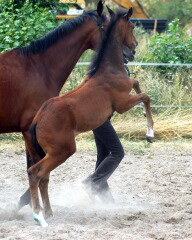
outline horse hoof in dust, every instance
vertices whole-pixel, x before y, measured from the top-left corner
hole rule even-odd
[[[45,212],[45,219],[47,219],[53,217],[53,215],[52,211],[47,211],[49,212]]]
[[[33,216],[35,221],[42,227],[47,227],[48,225],[48,224],[44,219],[42,211],[38,213],[34,213]]]

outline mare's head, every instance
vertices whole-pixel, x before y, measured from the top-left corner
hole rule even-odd
[[[101,0],[98,2],[97,9],[93,11],[89,11],[85,12],[85,16],[86,14],[90,14],[92,18],[93,24],[95,24],[94,26],[94,30],[91,34],[90,32],[90,47],[92,50],[96,50],[99,45],[100,44],[103,37],[104,33],[108,26],[110,22],[109,18],[107,16],[104,12],[103,10],[104,8],[104,2],[102,2]]]

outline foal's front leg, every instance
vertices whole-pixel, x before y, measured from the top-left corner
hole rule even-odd
[[[151,109],[150,104],[150,99],[148,95],[147,94],[148,98],[146,101],[143,101],[145,108],[146,112],[147,124],[148,128],[146,136],[147,137],[147,141],[151,143],[153,142],[154,136],[154,132],[153,127],[154,123],[153,122]]]
[[[135,91],[137,94],[142,93],[141,88],[140,90],[140,85],[139,81],[135,79],[131,79],[133,82],[133,87]],[[143,113],[146,118],[146,109],[144,104],[142,101],[141,105],[143,109]]]
[[[126,107],[126,111],[130,110],[132,108],[138,104],[142,102],[144,103],[146,111],[147,124],[148,128],[146,136],[147,137],[147,141],[151,143],[152,142],[153,142],[154,137],[153,122],[151,110],[150,104],[150,100],[149,96],[145,93],[140,93],[136,95],[129,95],[128,99],[128,103]]]

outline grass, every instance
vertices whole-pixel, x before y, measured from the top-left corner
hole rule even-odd
[[[158,114],[153,115],[154,124],[155,138],[159,140],[169,140],[187,138],[192,138],[192,111],[186,110],[172,110],[168,109],[163,112]],[[144,117],[140,116],[136,117],[128,113],[123,117],[117,115],[113,121],[113,124],[119,134],[126,139],[145,139],[146,131],[147,127],[146,126],[146,121]]]
[[[130,72],[136,73],[136,79],[138,79],[140,83],[141,89],[142,91],[147,93],[151,98],[151,103],[154,105],[169,105],[178,106],[191,105],[192,101],[192,96],[191,92],[192,88],[192,74],[189,72],[179,70],[179,71],[171,74],[171,78],[167,78],[167,77],[159,73],[156,69],[151,67],[146,68],[139,66],[130,66]],[[88,71],[87,70],[88,66],[79,66],[74,69],[65,85],[60,93],[63,94],[71,90],[80,84],[86,76]]]
[[[151,144],[149,143],[145,140],[128,140],[124,137],[120,137],[120,139],[125,150],[125,152],[130,154],[142,156],[144,155],[148,155],[150,151],[154,150],[158,150],[165,149],[174,151],[175,150],[191,150],[192,143],[192,139],[185,139],[181,138],[170,140],[157,140],[153,143]],[[22,139],[14,140],[15,141],[11,140],[3,139],[5,140],[1,140],[0,149],[0,153],[6,151],[10,151],[16,153],[14,154],[23,155],[25,154],[25,145],[23,140]],[[77,153],[78,151],[85,152],[94,151],[96,154],[96,146],[91,132],[88,134],[90,134],[89,138],[83,134],[82,134],[78,136],[76,141],[77,145]]]

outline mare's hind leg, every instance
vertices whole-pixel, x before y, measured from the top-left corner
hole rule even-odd
[[[53,216],[52,210],[50,204],[48,192],[48,188],[49,178],[50,174],[47,174],[46,176],[41,179],[39,183],[39,187],[41,194],[42,199],[44,207],[45,217],[47,218],[51,216]]]
[[[50,144],[51,148],[48,147],[50,146],[46,146],[48,150],[46,151],[48,152],[44,158],[30,168],[29,168],[28,172],[30,188],[34,218],[40,225],[44,227],[48,225],[47,224],[43,217],[41,207],[39,201],[38,188],[39,182],[40,184],[41,179],[45,179],[53,169],[54,169],[60,165],[75,152],[76,148],[75,143],[74,133],[68,134],[66,133],[67,138],[65,142],[61,144],[56,141],[55,142]],[[47,183],[47,188],[43,189],[43,193],[42,196],[43,203],[48,203],[47,196],[48,198],[48,181]],[[43,187],[43,185],[41,182],[41,187]],[[71,137],[68,136],[71,135]]]

